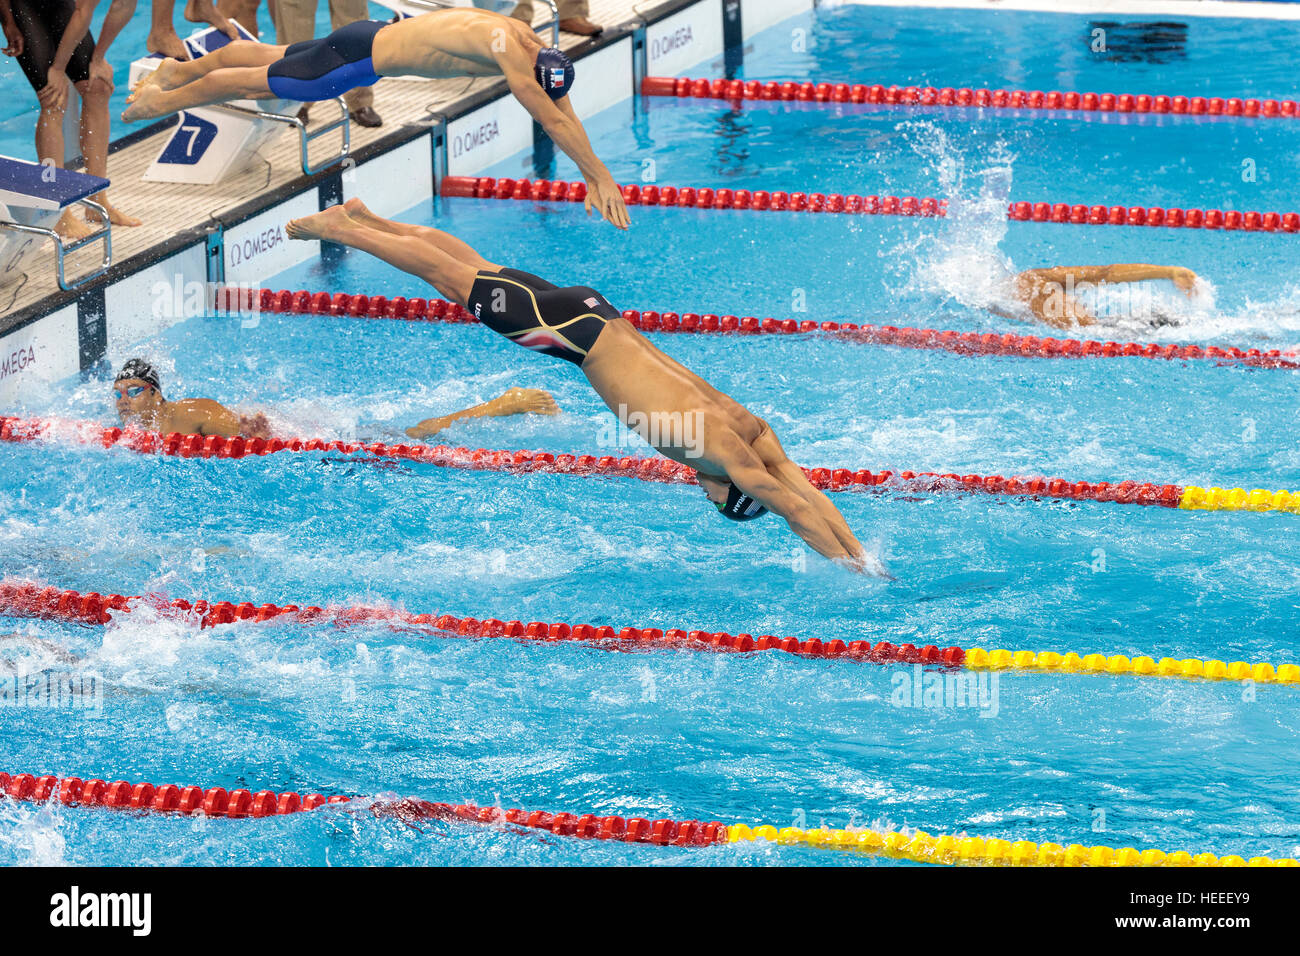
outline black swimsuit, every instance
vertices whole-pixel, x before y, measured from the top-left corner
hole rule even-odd
[[[578,286],[561,288],[527,272],[506,268],[496,273],[481,271],[476,276],[467,303],[470,311],[486,326],[526,348],[565,359],[581,366],[606,324],[622,315],[601,294],[590,288]]]
[[[48,84],[47,73],[76,7],[74,0],[11,0],[10,6],[16,24],[23,37],[23,53],[16,59],[33,89],[39,92]],[[94,40],[88,30],[77,44],[65,68],[65,73],[73,85],[89,79],[89,69],[94,50]]]

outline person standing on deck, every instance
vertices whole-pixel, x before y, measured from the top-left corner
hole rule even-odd
[[[590,21],[588,0],[556,0],[559,18],[559,28],[563,31],[585,36],[594,36],[602,33],[604,28]],[[531,26],[534,15],[534,0],[521,0],[509,15]]]
[[[38,161],[62,169],[66,163],[64,120],[71,83],[81,96],[79,143],[87,174],[106,179],[110,129],[109,100],[114,89],[113,71],[106,59],[107,50],[135,11],[136,0],[112,0],[97,43],[89,31],[97,0],[0,0],[0,21],[6,40],[5,54],[16,58],[41,105],[34,136]],[[93,231],[91,226],[68,208],[54,227],[64,238],[82,238]],[[114,208],[103,191],[90,198],[105,208],[113,226],[139,226],[140,221]]]

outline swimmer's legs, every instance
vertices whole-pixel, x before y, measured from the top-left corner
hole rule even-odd
[[[499,271],[501,267],[489,262],[465,242],[443,231],[430,227],[406,224],[382,218],[370,211],[358,197],[345,201],[344,207],[350,218],[363,225],[398,236],[417,238],[436,247],[448,255],[472,266],[479,271]]]
[[[478,271],[476,267],[449,254],[437,246],[414,236],[398,235],[362,224],[351,217],[342,205],[336,205],[316,214],[291,221],[285,228],[291,239],[321,239],[366,252],[433,285],[441,294],[462,306],[466,305]]]
[[[150,76],[166,91],[195,81],[219,69],[242,67],[268,66],[282,58],[287,47],[257,42],[238,40],[194,60],[169,59],[164,61]]]

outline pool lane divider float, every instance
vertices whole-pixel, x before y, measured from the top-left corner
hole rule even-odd
[[[942,835],[861,829],[808,829],[687,820],[633,818],[484,807],[468,804],[437,803],[417,798],[328,796],[298,793],[153,784],[0,772],[0,792],[17,801],[42,804],[54,799],[65,806],[102,807],[147,814],[190,815],[236,819],[292,815],[331,806],[411,823],[432,819],[543,831],[562,837],[689,848],[763,841],[773,843],[865,852],[922,863],[953,865],[1103,867],[1288,867],[1300,865],[1295,859],[1180,852],[1047,843]]]
[[[627,310],[621,314],[642,332],[717,334],[780,334],[827,333],[849,342],[946,351],[964,355],[1063,358],[1110,358],[1135,357],[1170,361],[1201,360],[1263,368],[1300,369],[1300,350],[1264,350],[1249,348],[1064,339],[1007,333],[982,333],[850,323],[783,320],[745,316]],[[480,324],[466,308],[446,300],[359,294],[221,287],[216,290],[213,307],[220,311],[251,311],[470,324]]]
[[[1211,116],[1258,119],[1295,119],[1300,113],[1300,105],[1290,100],[1211,97],[1155,94],[1122,94],[1064,91],[1052,91],[855,84],[822,82],[762,81],[648,76],[642,79],[641,92],[644,96],[717,99],[731,101],[774,101],[828,104],[855,104],[1095,112],[1102,113]]]
[[[665,483],[696,484],[695,470],[669,459],[558,454],[543,451],[476,449],[438,445],[367,443],[294,438],[254,438],[169,434],[100,426],[87,422],[0,417],[0,442],[17,443],[61,439],[172,457],[234,459],[280,453],[335,452],[348,455],[364,452],[380,458],[418,462],[446,468],[500,472],[513,475],[537,473],[628,478]],[[1057,478],[921,472],[852,470],[845,468],[802,468],[810,483],[827,493],[875,488],[909,494],[939,492],[983,493],[1007,497],[1092,501],[1193,510],[1278,512],[1300,513],[1300,493],[1278,490],[1165,485],[1127,480],[1114,483],[1075,481]]]
[[[747,653],[771,650],[814,658],[847,659],[879,664],[919,664],[979,671],[1032,670],[1068,673],[1148,676],[1300,685],[1300,665],[1233,661],[1139,657],[994,649],[924,646],[902,643],[809,639],[695,630],[598,626],[584,624],[483,620],[368,606],[330,607],[174,600],[63,590],[30,582],[0,582],[0,614],[105,626],[118,614],[130,614],[139,606],[165,614],[196,617],[202,629],[243,621],[262,622],[285,616],[304,622],[329,622],[343,627],[378,621],[471,638],[501,638],[541,643],[574,642],[621,650],[642,647]]]
[[[852,195],[682,186],[624,185],[621,190],[627,205],[712,209],[879,215],[931,218],[946,216],[947,200],[883,195]],[[1011,220],[1084,225],[1124,225],[1257,232],[1300,233],[1300,212],[1249,212],[1115,205],[1111,206],[1019,201],[1009,203],[1006,217]],[[440,183],[440,194],[445,197],[562,202],[582,202],[586,195],[585,182],[575,182],[481,177],[447,176]]]

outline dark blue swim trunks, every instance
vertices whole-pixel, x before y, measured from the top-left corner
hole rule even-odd
[[[379,78],[373,69],[371,50],[375,34],[387,24],[380,21],[362,20],[347,25],[322,38],[289,45],[282,58],[269,66],[267,72],[268,88],[276,97],[305,102],[311,102],[335,98],[352,89],[374,84]]]

